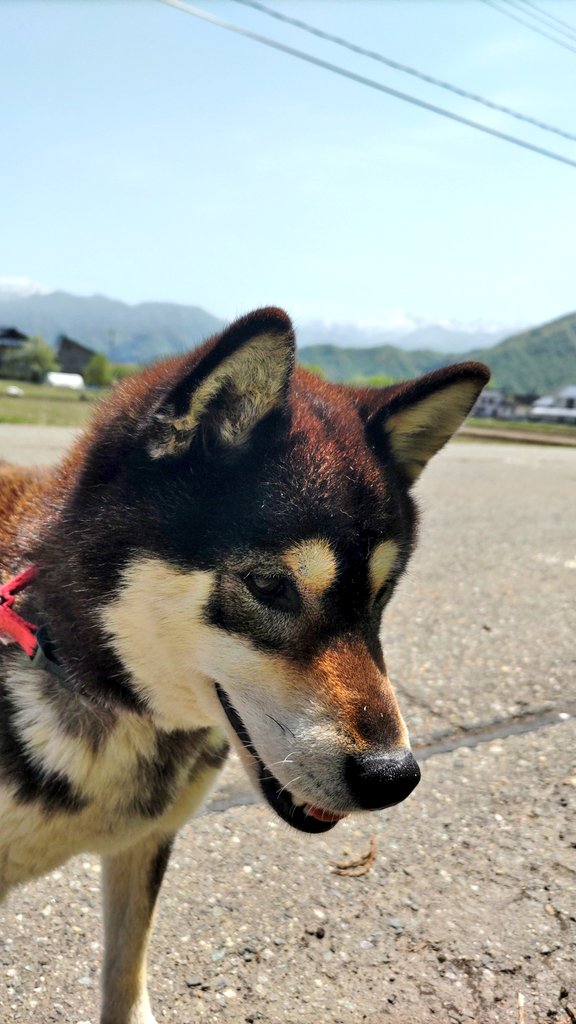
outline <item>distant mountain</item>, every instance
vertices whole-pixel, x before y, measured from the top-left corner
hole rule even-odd
[[[330,380],[345,381],[360,376],[385,375],[401,380],[462,359],[480,359],[491,365],[494,385],[515,393],[546,393],[569,383],[576,383],[576,313],[502,339],[503,326],[481,323],[464,325],[449,321],[433,323],[398,312],[388,322],[359,324],[329,324],[318,321],[305,321],[298,323],[299,360],[320,366]],[[99,295],[83,297],[48,289],[24,278],[0,278],[0,327],[14,327],[29,334],[40,334],[53,343],[61,333],[109,356],[113,361],[143,363],[191,348],[223,326],[223,321],[199,307],[150,302],[131,305]]]
[[[130,305],[98,295],[83,297],[60,291],[51,291],[44,286],[25,278],[0,278],[0,327],[14,325],[27,332],[42,334],[51,343],[61,332],[120,361],[144,362],[188,348],[220,328],[223,321],[200,308],[168,303],[145,303]],[[424,349],[452,353],[493,345],[511,332],[501,325],[481,322],[465,324],[454,321],[430,321],[397,310],[384,321],[363,323],[331,323],[315,320],[298,322],[298,345],[302,347],[318,344],[332,344],[352,348],[377,347],[383,345],[393,345],[409,351]]]
[[[376,323],[328,323],[320,321],[304,321],[298,325],[298,341],[300,347],[332,344],[347,348],[360,348],[393,345],[406,351],[427,350],[450,353],[467,351],[471,349],[491,347],[510,334],[510,326],[480,322],[465,324],[454,321],[433,322],[397,311],[389,320]]]
[[[46,293],[35,291],[23,294],[4,288],[0,293],[0,327],[15,326],[29,334],[40,334],[52,343],[61,332],[106,355],[115,362],[145,363],[162,356],[185,351],[221,328],[223,322],[199,307],[149,302],[131,305],[99,295],[83,297],[57,291]]]
[[[299,355],[302,362],[319,366],[330,380],[345,381],[358,376],[384,375],[399,379],[410,377],[455,362],[472,359],[486,362],[492,370],[492,381],[495,386],[516,394],[544,394],[576,381],[576,312],[551,322],[512,336],[489,349],[479,348],[464,352],[448,354],[431,350],[404,351],[389,345],[361,349],[340,348],[335,345],[316,345],[301,349]]]

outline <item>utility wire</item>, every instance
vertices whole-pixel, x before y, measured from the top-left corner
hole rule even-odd
[[[553,151],[548,150],[526,141],[489,127],[417,98],[384,85],[372,79],[368,78],[289,46],[214,16],[181,0],[158,0],[160,2],[205,21],[326,70],[454,121],[572,167],[576,167],[576,161]]]
[[[530,0],[514,0],[513,5],[526,14],[545,25],[549,29],[566,38],[572,42],[576,42],[576,27],[572,26],[539,7]]]
[[[553,36],[532,24],[519,17],[511,11],[501,7],[493,0],[482,0],[482,2],[508,17],[528,28],[534,32],[546,38],[560,46],[575,53],[576,53],[576,48],[558,38]]]
[[[553,32],[557,32],[559,36],[563,36],[572,43],[576,42],[576,30],[569,27],[567,22],[561,23],[559,18],[555,18],[541,7],[537,7],[535,3],[530,3],[530,0],[507,0],[513,7],[517,7],[523,14],[527,14]],[[562,27],[562,29],[552,23],[559,22]]]
[[[285,15],[268,7],[257,0],[234,0],[234,2],[254,9],[282,22],[295,26],[310,34],[333,43],[399,71],[403,72],[435,86],[439,87],[530,124],[576,142],[576,135],[564,130],[540,121],[506,106],[501,105],[476,94],[424,73],[419,70],[386,57],[381,53],[361,47],[344,38],[329,33],[299,19]]]
[[[529,0],[524,0],[526,5],[539,11],[543,14],[545,13],[548,18],[556,22],[568,30],[571,34],[576,35],[576,26],[575,26],[548,12],[543,12],[542,9],[537,7],[537,5]]]

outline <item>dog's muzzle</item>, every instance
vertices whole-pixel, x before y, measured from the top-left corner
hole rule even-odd
[[[350,805],[338,812],[333,813],[311,804],[295,803],[291,794],[275,777],[260,758],[244,723],[221,686],[215,682],[216,693],[230,724],[244,747],[250,754],[254,762],[261,790],[270,805],[282,819],[296,829],[307,832],[323,832],[333,827],[343,817],[355,810],[378,810],[390,807],[406,799],[420,781],[420,770],[411,752],[405,749],[389,754],[371,752],[358,755],[348,755],[344,762],[344,780],[348,793]]]
[[[343,815],[332,814],[310,804],[303,805],[295,803],[290,792],[275,777],[259,756],[244,723],[222,687],[215,682],[216,693],[231,726],[244,747],[250,754],[255,764],[259,785],[264,796],[272,808],[280,818],[297,830],[310,833],[321,833],[333,828]]]

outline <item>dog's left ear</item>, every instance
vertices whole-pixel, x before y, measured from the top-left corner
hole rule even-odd
[[[200,436],[211,447],[232,449],[241,447],[246,442],[257,425],[273,412],[281,409],[285,403],[294,360],[295,339],[291,321],[284,311],[273,307],[258,310],[236,321],[219,336],[206,344],[200,360],[192,353],[192,365],[188,370],[186,359],[182,364],[181,375],[155,415],[155,436],[148,449],[153,458],[180,454],[187,450],[195,437]]]
[[[393,456],[400,465],[411,483],[416,480],[429,460],[452,436],[469,413],[478,396],[490,378],[490,371],[483,363],[467,362],[441,369],[418,379],[383,389],[378,400],[377,393],[365,391],[360,395],[360,406],[366,417],[366,429],[374,445],[378,447],[386,437]]]

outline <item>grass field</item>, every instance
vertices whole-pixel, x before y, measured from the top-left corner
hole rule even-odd
[[[0,423],[45,425],[50,426],[82,426],[87,422],[94,408],[94,404],[105,391],[98,389],[78,392],[68,388],[54,387],[12,380],[0,379]],[[6,389],[10,386],[19,387],[24,393],[22,397],[11,397],[6,394]]]
[[[22,424],[81,427],[87,422],[98,399],[107,393],[107,389],[92,389],[78,392],[68,388],[54,387],[4,379],[0,379],[0,424]],[[502,431],[513,430],[544,434],[554,434],[576,438],[576,426],[526,421],[514,421],[472,418],[467,421],[467,426],[498,430]],[[22,397],[11,397],[6,394],[6,389],[10,386],[18,386],[24,393]]]
[[[572,438],[576,438],[576,427],[570,424],[552,423],[539,423],[529,420],[507,420],[483,418],[471,418],[466,421],[466,426],[473,427],[479,427],[501,431],[512,430],[534,433],[547,434],[555,434]]]

